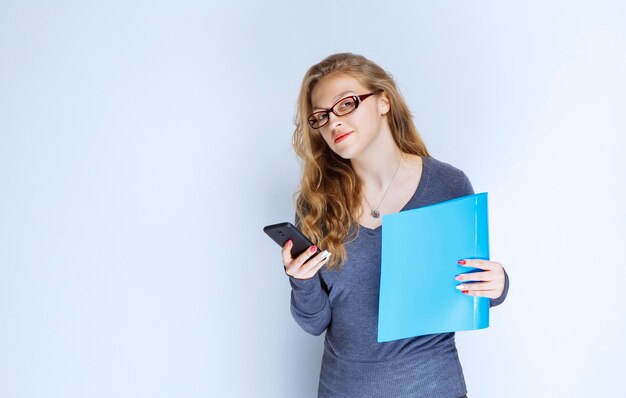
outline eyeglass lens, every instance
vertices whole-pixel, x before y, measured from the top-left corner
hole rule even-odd
[[[336,104],[332,109],[333,113],[339,116],[345,115],[353,111],[357,106],[357,104],[353,97],[347,97]],[[311,116],[310,121],[314,128],[318,128],[328,122],[328,118],[329,116],[327,112],[320,112]]]

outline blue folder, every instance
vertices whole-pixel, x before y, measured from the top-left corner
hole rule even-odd
[[[428,334],[487,328],[489,323],[490,298],[469,296],[456,289],[459,282],[454,279],[457,274],[484,270],[457,265],[460,259],[489,259],[488,216],[487,192],[462,197],[419,208],[383,215],[382,222],[382,243],[378,330],[378,343]]]

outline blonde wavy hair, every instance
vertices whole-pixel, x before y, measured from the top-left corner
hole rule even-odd
[[[348,259],[343,240],[351,239],[347,244],[358,237],[359,225],[358,220],[362,213],[361,205],[362,183],[356,174],[349,159],[344,159],[332,151],[318,131],[311,128],[307,122],[307,118],[312,112],[311,92],[320,80],[329,75],[339,73],[347,75],[354,78],[371,92],[385,91],[390,101],[390,110],[387,114],[387,121],[397,147],[404,153],[430,157],[425,145],[413,122],[411,113],[396,85],[391,75],[379,66],[363,56],[351,53],[337,53],[327,57],[320,62],[310,67],[304,76],[297,102],[297,108],[294,121],[296,127],[293,136],[293,146],[296,153],[301,160],[301,179],[300,188],[293,194],[296,212],[296,226],[313,242],[319,247],[333,253],[326,266],[329,270],[336,267],[340,269]]]

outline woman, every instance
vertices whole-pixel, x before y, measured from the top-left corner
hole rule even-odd
[[[433,204],[474,193],[471,183],[461,170],[431,157],[413,123],[411,114],[391,76],[369,59],[350,53],[333,54],[310,68],[304,76],[298,101],[294,147],[303,164],[301,186],[297,193],[295,223],[304,234],[326,251],[305,263],[316,250],[315,246],[295,258],[290,255],[290,241],[282,249],[283,262],[292,288],[291,311],[296,322],[306,331],[314,335],[326,332],[318,392],[318,397],[464,397],[467,391],[453,333],[433,334],[381,343],[377,343],[377,327],[382,215]],[[491,307],[503,303],[508,289],[508,278],[501,264],[494,261],[464,259],[466,266],[481,268],[483,272],[457,275],[457,281],[467,282],[462,288],[465,294],[490,298]]]

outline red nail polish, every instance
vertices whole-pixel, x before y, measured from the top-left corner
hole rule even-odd
[[[464,260],[460,260],[459,259],[458,264],[464,264],[467,262]]]
[[[462,293],[466,294],[470,291],[467,290],[463,290]]]
[[[315,252],[317,249],[317,248],[315,245],[311,247],[310,250],[311,252]]]
[[[290,246],[292,245],[292,240],[291,239],[287,241],[287,245]]]

